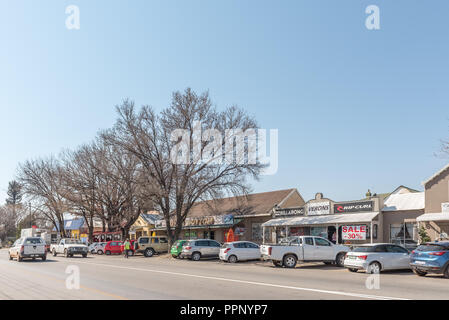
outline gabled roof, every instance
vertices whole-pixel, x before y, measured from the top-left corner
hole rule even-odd
[[[431,182],[438,177],[447,171],[449,172],[449,164],[446,165],[446,166],[439,171],[423,182],[422,183],[423,186],[425,186],[430,182]]]
[[[298,193],[302,203],[297,205],[304,205],[304,201],[295,188],[283,190],[252,194],[245,196],[231,197],[215,200],[209,200],[198,203],[193,206],[189,213],[189,217],[207,216],[231,214],[237,215],[250,215],[269,214],[276,204],[277,205],[282,208],[288,198],[295,193]]]
[[[425,208],[425,192],[412,192],[414,193],[397,194],[393,194],[389,196],[386,200],[384,204],[385,205],[382,211],[394,211],[417,210],[421,210]]]
[[[148,223],[149,224],[154,225],[156,221],[162,219],[162,216],[156,214],[142,213],[140,215],[144,221]]]

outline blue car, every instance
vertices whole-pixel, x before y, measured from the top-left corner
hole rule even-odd
[[[422,244],[415,249],[410,256],[410,265],[415,274],[419,276],[424,276],[429,273],[436,274],[443,274],[445,278],[449,278],[449,242],[432,242],[430,243]]]

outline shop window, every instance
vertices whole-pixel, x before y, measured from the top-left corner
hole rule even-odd
[[[416,246],[417,242],[417,236],[416,227],[414,223],[406,223],[402,224],[390,224],[390,242],[399,245],[412,248],[412,247]]]
[[[373,239],[377,239],[378,235],[378,226],[377,224],[373,224]],[[369,239],[371,238],[370,231],[371,233],[370,225],[365,225],[366,229],[366,238]]]
[[[263,239],[263,231],[262,224],[260,223],[252,223],[252,240],[254,241],[261,242]]]

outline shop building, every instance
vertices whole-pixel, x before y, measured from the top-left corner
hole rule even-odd
[[[234,235],[234,239],[263,243],[263,231],[262,224],[271,219],[275,211],[280,209],[292,211],[306,203],[296,188],[284,190],[252,194],[246,196],[232,197],[215,200],[203,201],[193,206],[184,224],[180,237],[182,239],[198,239],[203,238],[214,239],[220,242],[225,242],[227,238],[227,233],[231,231]],[[160,220],[156,224],[154,231],[161,232],[165,232],[165,220]],[[171,221],[173,227],[176,221]]]
[[[437,240],[448,240],[449,230],[449,163],[448,165],[428,179],[422,183],[425,188],[425,213],[417,218],[420,227],[424,227],[425,231],[432,241]]]
[[[158,211],[148,211],[150,212],[140,214],[140,215],[136,221],[131,227],[129,233],[131,240],[135,240],[142,236],[154,236],[157,234],[152,232],[155,227],[156,223],[163,219],[163,218]]]
[[[308,235],[321,236],[335,243],[350,243],[357,244],[379,242],[383,242],[383,235],[378,231],[382,229],[383,222],[381,212],[383,205],[383,197],[377,196],[372,196],[369,191],[366,198],[361,200],[342,202],[336,202],[330,199],[324,197],[322,193],[317,193],[314,199],[308,201],[304,206],[293,211],[278,209],[273,214],[273,218],[263,224],[263,230],[265,242],[270,243],[278,243],[280,239],[291,236]]]
[[[419,242],[418,225],[417,218],[424,214],[425,202],[425,193],[410,189],[405,189],[400,192],[394,192],[385,199],[382,211],[383,217],[383,237],[386,242],[398,244],[411,249],[415,248]]]

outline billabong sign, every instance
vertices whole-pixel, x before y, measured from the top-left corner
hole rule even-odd
[[[287,216],[300,215],[304,215],[305,212],[305,208],[303,207],[299,207],[297,208],[293,208],[277,209],[275,212],[275,216]]]
[[[334,213],[341,213],[360,212],[366,212],[373,211],[374,209],[374,205],[373,201],[366,201],[362,202],[356,202],[348,203],[334,204]]]

